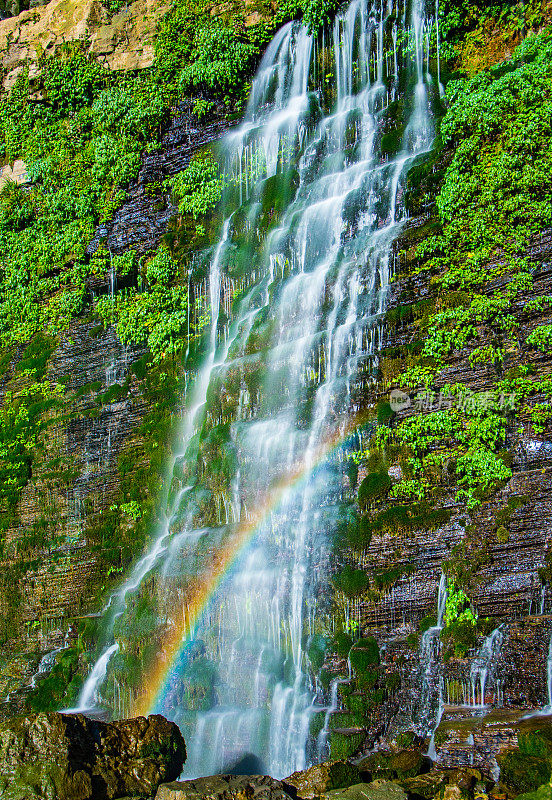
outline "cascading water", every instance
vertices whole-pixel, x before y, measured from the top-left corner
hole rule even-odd
[[[443,626],[447,597],[447,584],[445,575],[441,574],[438,588],[436,625],[429,628],[423,633],[420,646],[421,694],[418,713],[417,729],[421,736],[431,735],[428,754],[434,761],[436,757],[434,739],[435,733],[441,719],[444,707],[443,690],[442,680],[436,668],[440,643],[440,636]]]
[[[471,705],[475,707],[485,707],[486,688],[488,679],[493,677],[497,660],[500,654],[504,637],[503,626],[502,624],[492,631],[490,635],[486,637],[471,666],[470,671],[471,695]],[[499,693],[498,687],[496,693],[498,701]]]
[[[420,0],[408,9],[394,1],[355,0],[316,41],[296,22],[282,28],[267,49],[254,82],[244,124],[220,143],[220,162],[229,184],[223,204],[223,235],[209,261],[211,320],[209,346],[183,434],[182,454],[175,462],[167,525],[114,599],[102,658],[111,681],[123,680],[133,644],[115,651],[115,637],[128,638],[140,603],[133,597],[146,576],[155,589],[156,613],[151,615],[151,639],[161,639],[153,707],[181,723],[188,745],[187,775],[213,774],[251,753],[272,776],[284,776],[322,755],[308,737],[316,693],[308,672],[308,646],[317,631],[315,610],[324,584],[325,558],[339,517],[344,479],[333,448],[359,405],[359,388],[373,381],[390,269],[391,246],[405,219],[403,199],[407,169],[414,157],[430,149],[433,136],[431,103],[439,98],[439,84],[428,71],[432,22]],[[235,302],[229,334],[222,303],[224,275],[246,286]],[[89,679],[88,694],[97,695],[106,674],[98,663]],[[189,589],[208,563],[214,564],[211,584],[207,575],[193,597]],[[238,549],[232,536],[249,524],[250,532]],[[182,647],[164,647],[163,636],[178,641],[182,630]],[[270,497],[274,485],[280,486],[277,504]],[[408,42],[399,50],[399,28]]]

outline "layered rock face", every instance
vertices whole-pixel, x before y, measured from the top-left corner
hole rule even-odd
[[[395,571],[395,581],[378,597],[336,598],[363,636],[375,635],[381,651],[380,679],[390,687],[371,711],[372,719],[363,747],[385,740],[392,741],[405,729],[425,735],[439,766],[474,766],[487,772],[498,769],[495,757],[505,748],[517,745],[518,735],[526,733],[525,715],[550,707],[551,668],[550,649],[552,629],[546,567],[552,532],[552,454],[548,430],[536,436],[526,413],[511,421],[507,441],[513,478],[471,515],[453,500],[453,492],[442,502],[451,519],[446,525],[428,524],[428,529],[396,529],[380,536],[375,533],[369,546],[358,560],[358,567],[371,574]],[[404,309],[431,296],[432,290],[427,278],[405,276],[415,244],[424,239],[432,207],[430,203],[425,215],[411,219],[395,246],[399,278],[392,284],[380,365],[386,385],[393,386],[393,376],[409,343],[418,340],[417,325]],[[488,618],[487,631],[475,639],[463,657],[450,652],[438,620],[438,604],[446,601],[442,570],[461,561],[474,572],[470,597],[481,618]],[[549,322],[549,314],[524,314],[525,303],[550,291],[552,287],[552,231],[544,230],[527,251],[535,286],[516,306],[523,342],[537,323]],[[477,392],[491,391],[494,367],[473,367],[468,363],[469,349],[452,354],[440,385],[460,383]],[[344,681],[338,688],[339,699],[332,724],[334,741],[353,741],[362,729],[351,720],[347,666],[334,663],[328,667]],[[397,410],[397,418],[434,411],[440,395],[417,408],[408,400]],[[538,368],[546,376],[552,368],[549,352],[537,356]],[[507,365],[510,370],[518,365],[514,357]],[[394,322],[402,308],[404,322]]]

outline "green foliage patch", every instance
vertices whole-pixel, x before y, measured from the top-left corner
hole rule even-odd
[[[552,172],[552,34],[546,32],[526,38],[511,60],[469,79],[451,81],[446,88],[450,106],[440,127],[440,144],[453,152],[437,202],[440,230],[424,238],[417,248],[417,271],[427,273],[437,300],[433,311],[416,320],[424,343],[415,363],[400,375],[396,384],[412,395],[415,409],[424,413],[412,413],[394,427],[381,425],[376,436],[377,447],[399,446],[406,455],[401,461],[404,476],[392,487],[391,496],[407,501],[435,498],[452,475],[456,482],[456,500],[473,509],[512,476],[505,447],[507,431],[514,415],[526,411],[537,433],[544,431],[552,413],[548,402],[530,402],[535,395],[552,398],[552,383],[548,377],[538,376],[531,363],[531,348],[537,350],[548,347],[549,325],[535,327],[525,347],[519,336],[519,319],[513,312],[533,285],[532,265],[525,255],[531,240],[552,223],[552,188],[549,177]],[[433,390],[451,359],[462,353],[474,369],[486,368],[495,374],[493,390],[474,394],[462,384],[444,385],[438,394]],[[462,302],[446,303],[450,291],[465,298]],[[512,359],[521,359],[522,366],[513,371],[507,369]]]

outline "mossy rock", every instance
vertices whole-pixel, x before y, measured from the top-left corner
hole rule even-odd
[[[537,789],[535,791],[522,794],[517,796],[516,800],[552,800],[552,787],[550,783],[546,783],[541,786]]]
[[[348,758],[356,753],[366,737],[362,730],[356,731],[347,730],[349,731],[333,730],[330,734],[330,752],[333,758],[340,759],[344,759]]]
[[[407,792],[410,797],[420,798],[423,800],[431,800],[436,797],[440,796],[448,782],[448,774],[444,771],[438,771],[412,777],[401,779],[400,784]]]
[[[360,508],[366,508],[372,502],[379,498],[385,497],[391,488],[391,480],[389,476],[386,472],[374,472],[367,475],[360,484],[358,492],[358,500]]]
[[[419,625],[419,629],[420,633],[424,633],[431,628],[437,626],[437,621],[436,617],[432,615],[428,615],[421,619]]]
[[[379,665],[380,661],[380,657],[379,648],[375,637],[369,636],[358,640],[354,645],[351,655],[352,658],[354,658],[358,665],[362,664]]]
[[[345,760],[336,760],[315,765],[306,770],[295,772],[284,781],[285,788],[302,800],[308,800],[319,797],[326,792],[350,786],[358,782],[360,778],[360,772],[356,766]]]
[[[545,783],[549,781],[551,776],[551,768],[549,759],[538,756],[528,755],[517,749],[512,749],[502,753],[496,758],[501,770],[501,781],[515,794],[533,792]]]
[[[377,780],[370,783],[363,783],[354,785],[344,789],[335,790],[325,793],[320,800],[406,800],[406,792],[397,784],[393,782],[384,780]]]
[[[361,761],[358,765],[364,778],[376,777],[402,780],[428,773],[431,768],[431,760],[416,750],[404,750],[397,753],[374,753]]]
[[[355,597],[363,593],[369,587],[369,578],[365,571],[360,569],[354,569],[350,566],[346,565],[341,572],[334,576],[332,581],[336,589],[342,592],[348,597]]]
[[[353,645],[353,639],[345,632],[341,631],[341,632],[336,633],[331,643],[331,647],[332,651],[341,656],[344,657],[348,656],[350,650]]]
[[[461,658],[465,657],[470,649],[475,646],[477,642],[476,633],[476,627],[469,621],[460,620],[454,622],[445,628],[441,635],[441,639],[445,648],[443,659],[446,661],[453,657]]]
[[[518,747],[521,753],[531,756],[535,756],[552,760],[552,727],[544,727],[528,733],[518,733]]]

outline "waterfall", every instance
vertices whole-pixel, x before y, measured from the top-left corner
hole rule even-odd
[[[348,678],[334,678],[330,684],[330,704],[326,708],[324,714],[324,725],[317,738],[316,749],[317,760],[320,762],[328,758],[330,754],[328,747],[329,742],[331,721],[332,715],[339,709],[339,686],[350,683],[352,678],[352,669],[350,659],[348,659]]]
[[[339,518],[344,468],[335,448],[361,401],[359,391],[377,375],[380,328],[391,271],[391,246],[405,221],[405,176],[414,158],[430,149],[434,133],[432,104],[439,101],[439,86],[428,70],[431,21],[422,0],[413,0],[405,28],[407,43],[399,48],[396,24],[408,16],[399,0],[353,0],[322,38],[315,40],[298,22],[285,25],[268,46],[253,83],[244,123],[220,143],[218,155],[226,180],[221,238],[206,258],[209,275],[210,320],[207,352],[181,433],[181,452],[174,462],[166,524],[109,605],[105,650],[88,680],[100,678],[86,697],[98,695],[117,636],[131,638],[134,601],[146,576],[155,575],[157,630],[149,637],[160,644],[156,666],[143,675],[143,691],[155,697],[148,707],[179,722],[188,744],[187,777],[217,773],[253,754],[273,777],[283,777],[324,755],[310,735],[312,718],[320,709],[308,663],[311,611],[323,597],[331,539]],[[225,338],[226,320],[226,276],[239,280],[243,290],[233,303],[230,333]],[[127,646],[113,659],[123,681]],[[442,626],[445,592],[440,586],[438,625]],[[336,682],[330,709],[338,703]]]
[[[503,629],[503,625],[499,625],[489,636],[486,637],[471,666],[470,671],[471,695],[471,705],[475,707],[485,707],[485,692],[488,679],[493,677],[493,671],[500,653],[504,637]]]
[[[114,643],[105,650],[95,664],[93,669],[84,684],[79,697],[77,707],[73,709],[68,709],[69,713],[89,711],[98,699],[98,691],[104,680],[106,675],[109,662],[112,657],[119,649],[118,643]]]
[[[437,620],[436,625],[429,628],[423,633],[420,648],[419,660],[421,675],[421,694],[418,713],[418,731],[421,736],[431,735],[428,755],[435,760],[434,736],[441,719],[444,708],[443,689],[443,683],[441,678],[438,674],[437,667],[440,641],[439,637],[443,627],[447,596],[447,587],[446,576],[442,573],[439,581],[437,601]]]

